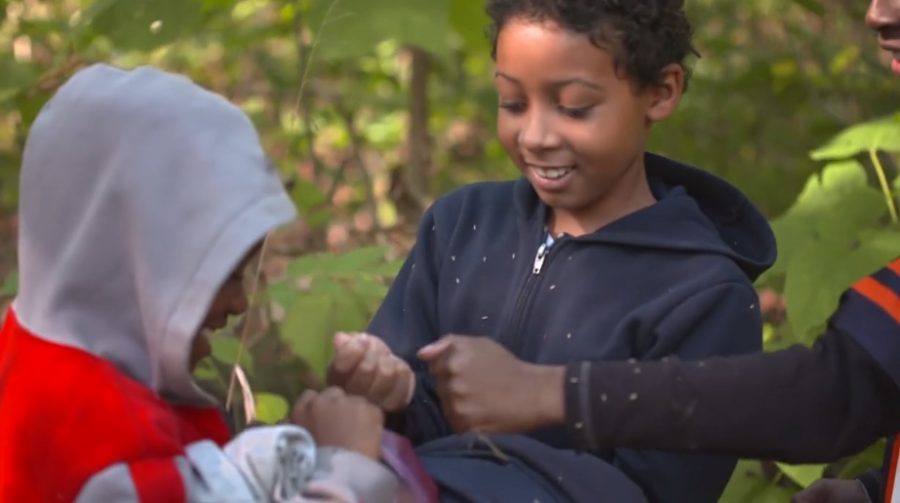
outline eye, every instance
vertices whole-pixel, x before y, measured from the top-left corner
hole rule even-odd
[[[514,114],[518,114],[524,112],[526,108],[526,104],[522,101],[501,101],[499,104],[499,108],[506,111]]]
[[[592,104],[588,106],[580,107],[567,107],[559,106],[558,108],[561,113],[566,116],[575,119],[583,119],[589,116],[591,111],[594,107]]]

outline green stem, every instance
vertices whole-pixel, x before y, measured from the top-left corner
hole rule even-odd
[[[900,223],[900,219],[898,219],[898,214],[892,192],[888,183],[884,168],[879,159],[876,150],[873,148],[868,151],[872,162],[875,168],[878,179],[887,204],[890,215],[893,223],[896,224]]]

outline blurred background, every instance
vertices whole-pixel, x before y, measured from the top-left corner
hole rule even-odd
[[[31,122],[55,89],[77,69],[99,60],[127,67],[150,64],[183,73],[238,104],[251,116],[304,218],[275,234],[262,264],[264,274],[251,316],[225,330],[251,333],[248,352],[240,351],[236,338],[216,337],[213,357],[197,372],[221,393],[238,354],[254,391],[258,417],[264,421],[277,421],[304,386],[318,386],[330,355],[330,336],[337,330],[363,330],[413,241],[420,213],[438,196],[469,182],[518,176],[494,136],[496,105],[483,2],[473,0],[0,0],[0,299],[6,303],[16,294],[15,244],[18,173],[22,149]],[[687,3],[701,57],[693,61],[694,78],[677,114],[654,129],[651,150],[718,173],[744,190],[773,222],[779,239],[780,262],[758,283],[768,318],[765,337],[769,350],[813,340],[851,281],[895,257],[900,249],[896,204],[896,155],[900,150],[900,85],[863,22],[866,0],[693,0]],[[880,462],[880,444],[859,456],[825,467],[742,462],[723,501],[787,501],[792,493],[824,474],[848,477]]]

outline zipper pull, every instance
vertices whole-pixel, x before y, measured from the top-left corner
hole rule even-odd
[[[549,253],[549,248],[545,242],[539,247],[534,261],[533,268],[533,274],[536,275],[540,274],[542,269],[543,264],[546,257]]]

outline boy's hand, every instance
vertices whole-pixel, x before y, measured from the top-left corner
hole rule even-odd
[[[374,459],[379,459],[384,420],[383,414],[379,409],[360,397],[347,396],[341,389],[332,387],[325,390],[320,393],[310,390],[305,391],[294,405],[291,415],[291,422],[307,429],[320,446],[336,447],[354,451]]]
[[[339,333],[334,337],[335,356],[328,370],[327,380],[329,385],[336,385],[344,389],[347,393],[364,397],[385,411],[390,412],[401,410],[407,406],[412,397],[415,385],[415,376],[407,363],[392,353],[385,343],[378,338],[367,334],[353,335]]]
[[[488,338],[450,335],[421,349],[418,354],[419,358],[429,363],[431,372],[437,380],[437,390],[443,410],[454,430],[458,432],[517,433],[532,431],[540,426],[564,422],[564,368],[529,364],[521,361],[503,347]]]

